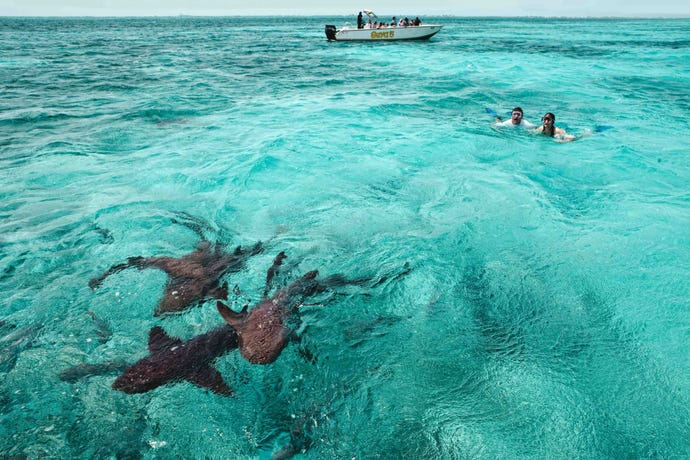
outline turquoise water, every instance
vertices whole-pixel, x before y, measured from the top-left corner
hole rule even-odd
[[[690,63],[689,20],[584,20],[421,18],[445,24],[443,31],[426,43],[328,43],[322,27],[355,18],[337,18],[0,19],[0,290],[0,455],[43,458],[271,458],[292,443],[298,458],[686,458],[690,456],[690,162],[688,158]],[[409,264],[410,274],[372,287],[347,287],[341,295],[316,298],[302,309],[301,343],[316,359],[311,363],[291,344],[271,366],[250,365],[235,350],[217,359],[214,365],[236,392],[233,398],[219,396],[182,381],[136,396],[111,389],[116,373],[84,377],[71,384],[58,378],[63,370],[82,363],[133,362],[147,355],[147,333],[156,324],[185,341],[223,323],[212,301],[169,318],[152,316],[167,277],[157,270],[125,270],[94,291],[87,281],[130,256],[185,255],[195,247],[199,236],[171,219],[184,212],[209,223],[209,237],[229,248],[270,240],[266,252],[248,260],[242,271],[227,275],[233,307],[260,302],[267,267],[281,249],[292,263],[283,283],[315,268],[323,275],[382,276]],[[556,123],[581,138],[565,145],[518,130],[494,129],[486,108],[505,114],[518,104],[535,124],[547,110],[556,114]],[[614,127],[596,134],[599,124]]]

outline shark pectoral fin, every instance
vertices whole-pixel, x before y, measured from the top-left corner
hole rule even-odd
[[[218,300],[217,305],[218,311],[226,322],[228,324],[237,330],[242,324],[244,320],[246,309],[241,313],[235,312],[228,307],[224,304]]]
[[[182,345],[183,342],[179,339],[171,337],[166,333],[162,327],[158,326],[155,326],[150,330],[148,346],[151,354],[155,354],[163,350]]]
[[[206,295],[209,297],[217,299],[222,299],[227,300],[229,291],[227,282],[224,282],[222,285],[209,290]]]
[[[107,271],[100,276],[95,278],[91,279],[88,284],[91,289],[95,289],[101,285],[106,278],[113,274],[120,272],[133,265],[129,262],[114,265],[110,267]]]
[[[234,395],[234,391],[227,384],[223,379],[219,371],[213,368],[208,366],[200,369],[186,377],[187,380],[196,385],[202,388],[206,388],[219,395],[232,396]]]
[[[227,281],[226,281],[220,286],[220,290],[219,295],[223,297],[217,297],[219,298],[226,299],[228,298],[229,290],[229,286]]]

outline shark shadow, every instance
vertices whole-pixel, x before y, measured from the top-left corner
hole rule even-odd
[[[3,320],[0,320],[0,372],[9,372],[14,368],[19,357],[23,351],[34,346],[42,330],[43,326],[38,323],[31,323],[23,326],[7,323]]]
[[[111,275],[132,267],[139,269],[156,268],[165,272],[169,277],[165,287],[164,294],[155,309],[154,316],[182,311],[202,301],[206,298],[227,299],[228,293],[227,282],[221,285],[220,280],[227,273],[239,272],[248,258],[263,251],[263,245],[260,241],[250,248],[237,247],[232,253],[225,252],[219,243],[212,243],[205,238],[201,224],[196,220],[190,222],[173,219],[173,223],[179,223],[192,229],[202,238],[193,252],[179,258],[166,256],[154,257],[129,257],[126,262],[111,266],[105,273],[89,281],[89,287],[94,290],[101,285],[105,279]]]
[[[144,393],[166,384],[186,380],[201,388],[206,388],[219,395],[232,396],[234,392],[216,369],[211,366],[213,361],[238,345],[238,337],[234,329],[227,325],[222,325],[204,334],[199,335],[185,342],[179,339],[171,337],[158,325],[150,329],[148,346],[151,354],[127,368],[112,384],[113,388],[129,394]]]

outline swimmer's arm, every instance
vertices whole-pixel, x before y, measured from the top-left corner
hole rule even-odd
[[[576,140],[576,137],[571,135],[566,135],[557,140],[557,142],[561,142],[562,143],[567,142],[571,142]]]
[[[513,126],[512,124],[512,120],[501,120],[501,118],[497,116],[496,121],[494,126],[500,127],[504,127],[509,126],[507,127]]]
[[[576,137],[572,135],[567,133],[567,132],[560,128],[556,128],[554,133],[560,137],[558,140],[560,142],[570,142],[576,140]]]

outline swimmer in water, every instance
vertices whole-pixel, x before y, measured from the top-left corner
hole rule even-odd
[[[518,126],[524,128],[535,128],[535,125],[528,121],[523,118],[523,110],[519,107],[515,107],[511,113],[511,119],[509,120],[502,121],[501,117],[496,116],[496,121],[495,126],[499,127],[501,126],[514,127]]]
[[[555,114],[548,112],[542,118],[542,126],[536,128],[535,132],[540,133],[547,136],[552,137],[559,142],[568,142],[576,140],[575,136],[569,134],[564,130],[555,126]]]

